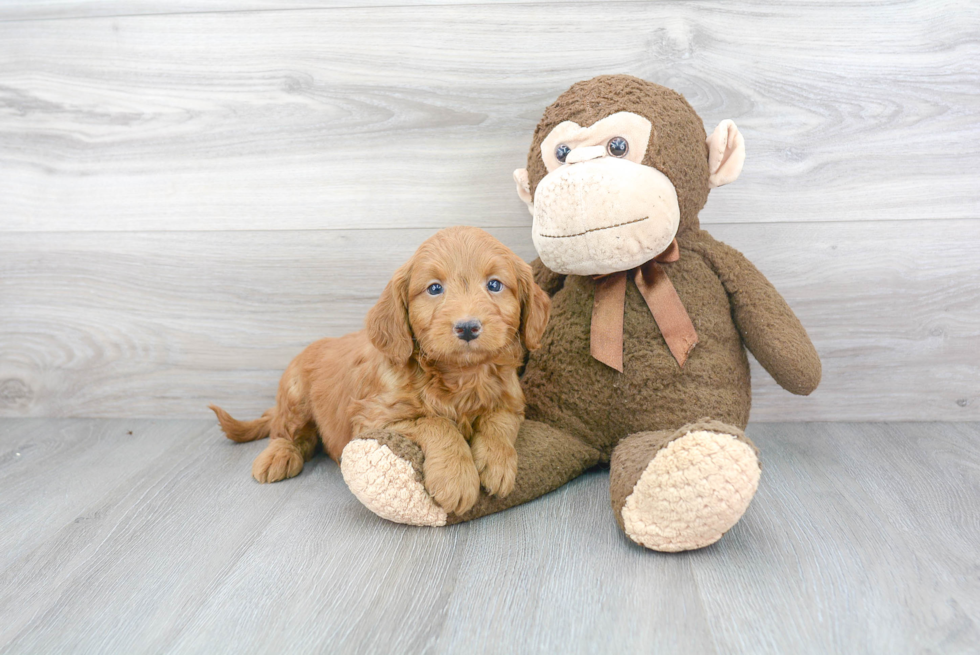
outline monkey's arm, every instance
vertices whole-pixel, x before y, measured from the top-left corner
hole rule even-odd
[[[550,296],[555,296],[553,295],[562,289],[565,281],[565,275],[556,273],[545,267],[540,258],[536,258],[531,264],[533,274],[535,282]]]
[[[689,247],[704,256],[720,278],[729,296],[734,320],[744,342],[759,362],[783,388],[797,395],[809,395],[819,384],[822,371],[820,359],[805,330],[787,303],[769,281],[744,255],[702,231],[697,240]]]

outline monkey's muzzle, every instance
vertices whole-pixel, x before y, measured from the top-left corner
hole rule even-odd
[[[539,183],[535,192],[532,235],[535,247],[543,262],[549,269],[558,273],[580,275],[600,275],[634,268],[662,253],[670,244],[678,229],[680,213],[675,188],[668,178],[655,168],[612,157],[602,158],[561,166],[550,173]]]

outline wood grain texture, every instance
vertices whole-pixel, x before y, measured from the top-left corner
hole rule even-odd
[[[117,230],[221,230],[434,227],[463,223],[500,227],[527,225],[528,215],[514,193],[511,170],[523,165],[532,130],[545,106],[572,82],[602,73],[626,72],[669,85],[685,94],[709,126],[733,117],[746,135],[750,155],[742,180],[715,193],[704,213],[705,223],[972,218],[980,215],[975,173],[980,166],[980,5],[963,0],[939,5],[926,1],[827,6],[820,3],[575,3],[558,9],[547,3],[493,5],[364,7],[0,22],[0,231]]]
[[[0,416],[121,416],[201,417],[212,400],[246,416],[271,404],[279,374],[293,355],[315,338],[356,330],[387,277],[423,238],[439,227],[459,223],[486,226],[526,258],[533,258],[527,213],[515,195],[510,173],[522,163],[541,110],[572,82],[602,73],[629,72],[683,91],[710,126],[734,117],[746,136],[750,156],[741,180],[715,192],[701,216],[716,235],[746,252],[786,295],[809,329],[825,362],[825,381],[814,396],[800,400],[782,391],[755,365],[755,420],[980,420],[980,271],[974,262],[980,239],[980,5],[965,0],[856,2],[656,2],[497,3],[334,0],[126,0],[0,0]]]
[[[0,415],[206,417],[208,402],[216,402],[242,417],[257,415],[273,404],[279,377],[293,356],[314,339],[356,331],[391,274],[432,230],[342,231],[305,232],[8,234],[0,246],[0,307]],[[824,380],[813,396],[800,398],[783,391],[753,362],[754,420],[977,420],[980,416],[980,277],[974,252],[980,240],[980,221],[897,221],[893,222],[742,225],[713,225],[713,235],[743,251],[774,283],[802,319],[824,361]],[[525,258],[535,256],[527,229],[499,229],[492,232]]]
[[[178,14],[195,13],[259,12],[280,10],[297,11],[353,8],[420,7],[431,5],[461,5],[484,4],[484,0],[217,0],[0,0],[0,21],[13,21]],[[567,4],[577,2],[586,2],[594,4],[596,0],[534,0],[538,3]],[[495,4],[518,3],[526,0],[495,0]],[[615,0],[619,2],[638,2],[644,0]]]
[[[133,485],[133,475],[146,475],[142,470],[167,449],[175,431],[175,423],[139,421],[140,430],[136,432],[124,422],[66,420],[32,421],[26,419],[5,421],[2,429],[10,434],[0,439],[0,497],[5,508],[0,526],[0,570],[4,570],[66,525],[73,522],[79,524],[99,518],[84,513],[92,499],[109,493],[121,485]],[[192,432],[200,437],[206,427],[199,423],[193,426]],[[28,525],[32,526],[30,530],[21,529]]]
[[[376,519],[345,489],[337,466],[320,454],[293,480],[265,486],[249,479],[249,462],[264,444],[235,445],[225,441],[212,421],[2,419],[0,423],[0,454],[30,443],[40,435],[59,433],[64,443],[94,442],[92,459],[78,463],[78,450],[56,448],[35,459],[0,458],[0,495],[26,499],[6,481],[15,476],[41,484],[31,501],[51,525],[21,518],[15,503],[0,503],[0,527],[31,546],[0,566],[0,653],[43,652],[441,653],[591,652],[724,653],[970,653],[980,641],[977,563],[980,558],[980,523],[973,509],[980,492],[980,424],[752,424],[746,433],[761,447],[764,470],[758,496],[740,523],[716,545],[696,552],[667,555],[643,550],[621,535],[611,515],[606,471],[593,471],[540,500],[470,523],[437,529],[403,527]],[[118,478],[115,464],[94,454],[113,445],[132,454],[133,467]],[[71,467],[77,461],[70,509],[52,478]]]
[[[881,425],[800,424],[759,426],[747,432],[761,448],[764,469],[760,490],[735,540],[723,539],[717,546],[732,557],[726,561],[708,552],[693,553],[695,577],[709,616],[725,618],[712,624],[712,634],[720,652],[800,652],[802,643],[815,652],[877,653],[928,652],[969,653],[980,643],[980,588],[977,583],[977,546],[972,541],[980,523],[961,509],[973,505],[979,496],[978,425]],[[753,629],[770,621],[776,606],[780,630],[760,639]],[[725,597],[735,594],[744,601],[735,604]]]

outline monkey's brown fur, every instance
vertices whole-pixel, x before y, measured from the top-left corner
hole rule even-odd
[[[654,126],[644,163],[663,172],[676,187],[681,221],[676,235],[681,259],[664,267],[696,329],[699,341],[682,369],[674,359],[635,284],[628,284],[625,305],[623,374],[603,364],[590,356],[590,327],[595,284],[591,278],[552,273],[538,260],[533,263],[536,281],[552,298],[551,320],[540,349],[530,355],[522,381],[527,401],[527,418],[518,437],[519,469],[514,492],[504,500],[483,495],[470,513],[449,517],[449,522],[472,519],[535,498],[567,482],[595,463],[610,462],[613,507],[622,528],[622,506],[649,461],[670,442],[696,429],[727,434],[749,444],[742,431],[749,418],[751,388],[746,346],[780,385],[796,394],[810,394],[821,380],[821,362],[803,327],[779,293],[743,255],[701,231],[697,215],[709,195],[709,171],[702,120],[684,98],[675,91],[628,76],[604,76],[574,85],[547,108],[536,130],[528,157],[527,170],[532,194],[547,171],[540,155],[540,143],[557,124],[569,119],[584,127],[617,112],[626,110],[649,118]],[[412,448],[400,448],[395,452],[412,462]]]

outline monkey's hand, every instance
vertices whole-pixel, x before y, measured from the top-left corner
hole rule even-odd
[[[686,245],[703,256],[717,273],[729,296],[734,320],[744,343],[760,363],[784,389],[798,395],[808,395],[814,391],[820,382],[822,371],[820,359],[808,335],[793,311],[779,293],[765,277],[744,255],[702,231],[695,240]]]

